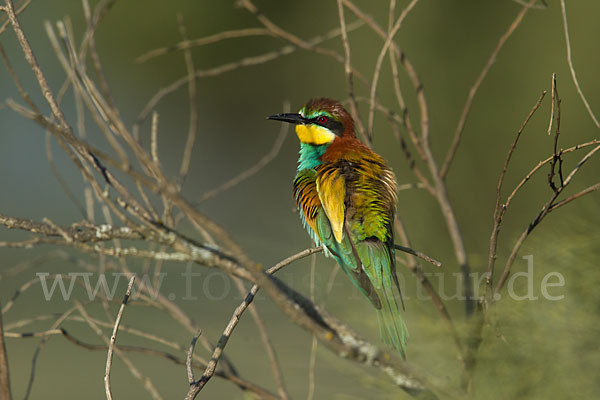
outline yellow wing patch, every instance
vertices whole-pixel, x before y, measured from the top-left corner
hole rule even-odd
[[[345,178],[341,176],[337,170],[333,169],[325,172],[317,178],[317,190],[324,210],[330,222],[334,236],[337,242],[341,243],[343,236],[345,213],[344,203],[345,195]]]

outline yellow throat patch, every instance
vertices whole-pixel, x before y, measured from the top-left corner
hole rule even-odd
[[[300,141],[304,143],[316,145],[320,145],[332,142],[335,138],[335,134],[325,128],[318,125],[306,125],[300,124],[296,126],[296,133]]]

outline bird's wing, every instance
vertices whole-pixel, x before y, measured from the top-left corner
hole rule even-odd
[[[356,210],[354,216],[349,224],[357,243],[356,247],[363,263],[363,268],[369,277],[373,285],[379,290],[393,282],[398,291],[402,305],[403,303],[396,271],[393,235],[393,225],[396,202],[396,181],[393,172],[384,166],[380,158],[363,158],[361,172],[357,179],[351,202]],[[391,277],[392,282],[384,281]]]
[[[335,239],[338,243],[342,242],[345,218],[345,208],[344,204],[346,195],[346,181],[339,168],[323,168],[317,177],[316,186],[320,201],[326,214],[332,229]]]
[[[380,320],[380,333],[385,342],[391,343],[404,357],[408,332],[400,311],[404,306],[400,287],[396,272],[395,257],[393,237],[393,224],[396,201],[396,191],[395,178],[393,172],[385,166],[380,158],[373,156],[363,158],[360,163],[360,172],[357,176],[352,197],[348,202],[354,210],[354,214],[348,223],[352,236],[356,242],[356,249],[362,262],[362,267],[377,295],[381,304],[377,313]]]
[[[328,252],[331,253],[346,274],[363,295],[369,299],[375,308],[380,309],[381,303],[378,294],[369,277],[362,267],[362,263],[359,257],[356,257],[352,249],[353,244],[348,235],[343,235],[341,242],[339,242],[335,239],[331,223],[323,209],[321,209],[316,218],[316,228],[319,236],[322,242],[327,248]]]
[[[361,258],[353,240],[347,233],[345,214],[346,186],[346,179],[341,169],[334,166],[325,166],[320,169],[317,175],[316,184],[317,190],[323,211],[318,214],[316,221],[317,232],[323,242],[338,261],[342,268],[352,281],[377,309],[381,308],[380,300],[370,279],[363,269]]]

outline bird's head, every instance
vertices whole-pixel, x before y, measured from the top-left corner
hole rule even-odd
[[[319,145],[328,144],[334,141],[337,137],[348,136],[355,136],[354,131],[354,124],[351,116],[339,102],[326,98],[320,98],[318,99],[312,99],[301,108],[298,113],[289,113],[273,115],[269,116],[268,119],[276,120],[291,123],[296,125],[296,133],[301,142],[306,144]]]

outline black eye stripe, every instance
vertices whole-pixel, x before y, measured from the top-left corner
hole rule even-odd
[[[318,116],[309,120],[310,122],[324,127],[328,129],[334,133],[339,136],[341,136],[344,130],[344,127],[342,123],[332,118],[326,116],[327,120],[323,123],[319,122],[319,118],[323,116]]]
[[[335,133],[336,135],[341,136],[344,130],[344,127],[342,123],[338,121],[329,118],[325,125],[328,129]]]

